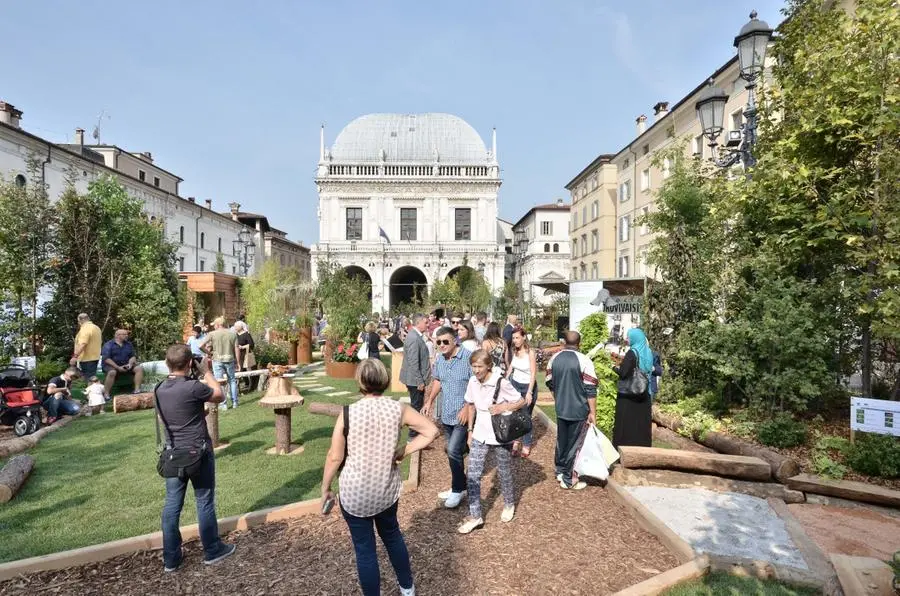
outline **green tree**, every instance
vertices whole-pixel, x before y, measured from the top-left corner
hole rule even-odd
[[[357,277],[348,276],[344,268],[332,262],[320,261],[317,266],[317,278],[316,297],[321,305],[327,320],[326,334],[332,342],[355,342],[365,322],[371,314],[370,285]]]

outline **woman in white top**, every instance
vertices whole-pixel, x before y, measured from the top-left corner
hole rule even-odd
[[[457,335],[459,340],[460,346],[474,353],[479,347],[476,338],[474,327],[470,320],[461,320],[457,328]]]
[[[397,509],[401,486],[399,465],[405,457],[428,446],[439,434],[437,427],[428,419],[409,407],[382,395],[390,383],[390,376],[381,360],[367,359],[358,364],[356,379],[363,398],[349,406],[346,439],[344,413],[339,414],[333,433],[331,444],[325,463],[322,484],[322,505],[334,498],[330,485],[344,462],[340,476],[340,507],[349,528],[355,551],[359,579],[364,596],[380,594],[380,574],[376,552],[375,531],[376,527],[396,573],[401,595],[414,596],[415,592],[407,548],[397,520]],[[401,429],[406,424],[419,434],[409,442],[398,447]]]
[[[459,533],[467,534],[484,525],[481,504],[481,479],[487,454],[491,450],[495,455],[504,505],[500,518],[503,523],[512,521],[515,511],[515,497],[511,461],[510,444],[499,444],[494,433],[491,416],[516,410],[524,406],[524,401],[515,389],[503,376],[499,369],[494,367],[492,357],[487,351],[480,349],[471,354],[470,362],[473,375],[469,380],[465,396],[469,432],[468,441],[470,449],[467,474],[467,488],[469,508],[469,516],[458,529]]]
[[[512,334],[512,346],[509,366],[507,372],[507,377],[525,401],[530,416],[533,412],[537,397],[537,390],[536,375],[537,371],[536,352],[529,345],[526,332],[523,327],[517,325]],[[529,457],[533,441],[533,432],[529,431],[523,438],[520,455],[525,458]],[[513,454],[519,450],[520,446],[519,441],[513,443]]]

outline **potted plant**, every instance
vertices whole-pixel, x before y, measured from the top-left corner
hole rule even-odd
[[[334,347],[330,361],[326,361],[326,372],[330,377],[343,379],[354,378],[359,360],[358,355],[359,345],[355,343],[340,343]]]
[[[328,323],[324,332],[327,342],[325,353],[326,371],[330,376],[345,375],[341,378],[346,378],[355,373],[358,348],[356,341],[364,323],[371,311],[370,287],[359,279],[348,276],[345,270],[334,263],[320,262],[318,266],[318,283],[316,295],[327,318]]]

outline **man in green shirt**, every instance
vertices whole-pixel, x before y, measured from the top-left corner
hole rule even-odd
[[[208,344],[212,349],[212,370],[215,377],[218,381],[224,377],[228,379],[233,409],[238,407],[238,386],[235,374],[235,366],[239,359],[239,355],[237,343],[237,336],[234,331],[226,327],[224,317],[218,317],[213,322],[214,331],[210,332],[200,344],[201,349]],[[227,409],[225,401],[219,406],[222,410]]]

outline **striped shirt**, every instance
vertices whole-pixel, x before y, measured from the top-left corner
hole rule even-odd
[[[434,378],[440,382],[442,395],[441,422],[448,425],[458,425],[457,415],[464,405],[464,400],[469,380],[472,375],[470,363],[471,352],[465,348],[459,347],[455,355],[449,359],[440,354],[435,358]]]

